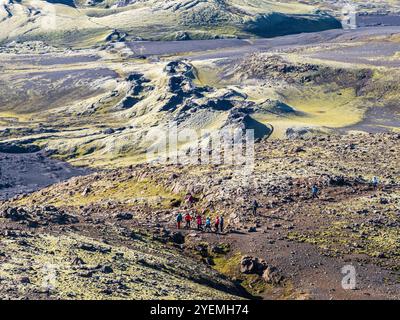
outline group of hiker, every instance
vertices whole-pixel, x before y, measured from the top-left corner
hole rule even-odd
[[[206,217],[203,224],[203,217],[199,212],[197,215],[193,214],[191,215],[189,211],[184,214],[180,213],[179,212],[176,218],[177,226],[178,229],[182,229],[181,228],[184,221],[185,223],[184,229],[191,229],[191,222],[194,221],[196,222],[198,232],[199,231],[207,231],[212,232],[211,219],[209,216]],[[217,216],[214,221],[214,230],[216,233],[220,231],[222,233],[224,229],[224,217],[222,216]]]
[[[187,193],[185,197],[185,204],[188,209],[189,210],[185,210],[185,213],[179,212],[176,217],[177,228],[180,230],[184,222],[185,224],[184,228],[191,229],[191,222],[195,221],[198,231],[206,231],[213,232],[211,218],[207,216],[205,210],[201,213],[195,213],[196,211],[193,206],[197,200],[191,193]],[[215,217],[214,224],[214,231],[223,233],[224,229],[224,217],[220,215]]]
[[[185,214],[179,213],[176,218],[177,226],[178,229],[181,229],[183,221],[186,229],[191,229],[191,222],[196,221],[198,231],[207,231],[212,232],[212,226],[211,219],[208,215],[205,219],[203,224],[203,217],[200,213],[191,215],[188,210]],[[223,232],[224,228],[224,217],[220,215],[215,217],[214,224],[214,232]],[[313,184],[311,187],[311,199],[319,199],[320,190],[317,184]],[[375,190],[379,187],[379,180],[375,175],[370,182],[370,186]],[[257,214],[257,210],[260,206],[256,200],[253,200],[251,207],[252,212],[255,217]],[[190,193],[185,196],[186,203],[191,207],[195,201],[195,199]],[[203,216],[205,213],[203,211]],[[191,211],[194,212],[194,210]]]

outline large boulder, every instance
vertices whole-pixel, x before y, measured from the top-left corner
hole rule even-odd
[[[184,244],[185,240],[185,239],[184,235],[180,232],[175,232],[171,235],[171,239],[174,243],[179,244]]]
[[[344,186],[352,184],[343,176],[331,176],[329,179],[329,185],[334,186]]]
[[[265,281],[266,282],[270,284],[276,285],[280,283],[281,282],[283,278],[279,271],[276,267],[268,266],[267,269],[265,269],[262,276]]]
[[[30,217],[29,213],[26,210],[22,208],[6,208],[2,213],[2,217],[9,219],[13,221],[21,221],[29,219]]]
[[[43,207],[36,207],[32,209],[27,209],[20,207],[11,207],[6,209],[2,212],[1,216],[8,219],[22,223],[28,223],[29,226],[34,227],[41,225],[46,225],[50,223],[61,224],[72,224],[80,222],[76,217],[69,214],[53,206],[45,206]]]
[[[255,274],[262,275],[265,269],[269,268],[268,267],[267,263],[263,260],[256,257],[248,256],[243,256],[241,260],[240,271],[245,274]]]
[[[314,132],[314,130],[312,128],[308,127],[295,127],[291,128],[288,128],[285,133],[287,138],[290,139],[309,138]]]
[[[190,36],[187,32],[183,31],[180,31],[176,32],[174,36],[174,40],[178,41],[182,41],[191,40]]]
[[[133,218],[133,214],[128,212],[122,212],[115,214],[114,218],[115,217],[118,220],[132,220]]]

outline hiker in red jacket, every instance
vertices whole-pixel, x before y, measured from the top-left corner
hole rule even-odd
[[[185,216],[186,225],[186,229],[190,229],[190,225],[192,218],[189,212],[187,212]]]
[[[217,216],[215,222],[215,232],[218,233],[220,221],[219,216]]]
[[[202,229],[202,218],[200,214],[199,213],[196,217],[197,225],[197,229],[198,231],[202,231],[203,227]]]

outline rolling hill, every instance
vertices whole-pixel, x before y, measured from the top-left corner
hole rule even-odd
[[[303,32],[319,31],[335,28],[340,28],[340,23],[334,18],[326,13],[314,11],[315,7],[310,5],[294,4],[288,4],[270,1],[239,1],[205,0],[165,1],[144,0],[140,1],[46,1],[26,0],[18,1],[7,0],[0,6],[1,27],[0,40],[4,41],[21,40],[42,40],[55,44],[67,44],[77,46],[84,46],[104,42],[110,32],[116,29],[127,34],[129,39],[202,39],[234,37],[245,38],[259,36],[273,36]]]

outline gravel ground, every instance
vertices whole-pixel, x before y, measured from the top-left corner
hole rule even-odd
[[[38,152],[34,153],[17,154],[5,153],[0,153],[0,201],[16,195],[35,191],[55,183],[66,180],[74,176],[78,176],[88,174],[92,170],[77,168],[63,162],[46,157],[43,152]]]
[[[201,52],[189,55],[189,58],[193,60],[201,60],[239,57],[245,54],[253,52],[289,48],[297,48],[300,46],[305,46],[329,43],[330,42],[341,42],[361,40],[361,39],[372,36],[381,36],[393,34],[400,32],[400,27],[373,27],[369,28],[362,28],[354,30],[331,30],[315,33],[306,33],[302,34],[285,36],[268,39],[241,40],[237,39],[198,40],[180,41],[174,41],[170,42],[166,41],[136,42],[128,43],[137,55],[150,56],[164,56],[195,52]],[[203,52],[201,51],[211,51],[209,52]]]

